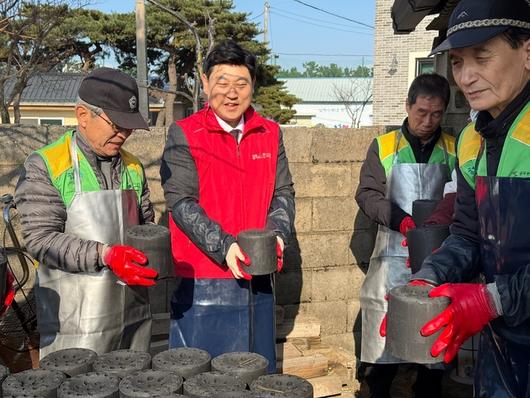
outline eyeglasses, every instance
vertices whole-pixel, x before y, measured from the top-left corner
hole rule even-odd
[[[115,134],[122,133],[129,134],[131,133],[133,129],[127,128],[123,128],[114,124],[112,121],[108,120],[99,114],[96,115],[99,117],[107,123],[112,129]]]

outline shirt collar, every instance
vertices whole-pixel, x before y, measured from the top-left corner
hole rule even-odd
[[[214,114],[220,126],[224,131],[229,132],[230,132],[235,129],[239,130],[243,133],[244,125],[244,116],[242,116],[238,124],[235,128],[231,126],[223,120],[214,112]]]

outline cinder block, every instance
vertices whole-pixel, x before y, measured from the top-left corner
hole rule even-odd
[[[313,302],[351,299],[356,295],[355,288],[353,284],[354,276],[354,265],[347,265],[345,266],[341,266],[316,270],[313,271],[312,286],[312,295],[311,297]]]
[[[307,314],[315,317],[319,319],[321,323],[321,331],[322,335],[341,334],[346,332],[347,316],[347,305],[345,301],[327,301],[325,302],[313,302],[308,305],[307,310]]]
[[[313,134],[312,161],[318,163],[341,162],[356,162],[364,161],[368,148],[374,137],[380,134],[380,129],[376,127],[374,128],[365,128],[361,130],[355,129],[322,129],[317,131]]]
[[[310,300],[312,283],[311,282],[313,273],[309,271],[296,270],[293,272],[284,271],[276,276],[276,304],[281,305],[294,304]]]
[[[349,332],[360,331],[361,327],[361,315],[360,304],[359,300],[349,300],[347,303],[347,319],[346,330]]]
[[[301,265],[304,270],[308,268],[319,268],[336,265],[345,265],[353,263],[353,258],[349,249],[350,233],[346,232],[337,232],[335,233],[305,234],[297,236],[300,248],[301,260]]]
[[[347,164],[329,164],[313,165],[305,163],[294,163],[291,168],[296,191],[298,197],[317,197],[340,196],[350,196],[353,194],[352,175],[351,165]]]
[[[290,164],[301,162],[310,162],[311,158],[310,151],[311,153],[312,135],[312,129],[304,128],[282,128],[285,149]]]
[[[331,197],[327,198],[317,198],[313,199],[313,218],[312,227],[313,231],[335,231],[352,230],[354,225],[355,216],[358,207],[353,197]]]
[[[295,228],[298,233],[303,232],[307,232],[311,231],[312,225],[312,198],[300,198],[296,197],[296,207]]]

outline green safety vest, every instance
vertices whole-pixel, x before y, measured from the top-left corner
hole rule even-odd
[[[75,194],[75,187],[73,167],[70,151],[70,147],[73,131],[68,131],[64,135],[54,142],[36,151],[43,159],[47,167],[50,178],[55,188],[59,191],[66,207],[68,207],[72,201]],[[123,164],[127,167],[122,167],[120,188],[123,190],[128,189],[135,189],[139,203],[141,203],[141,198],[144,181],[144,173],[142,164],[135,156],[120,148],[120,154]],[[78,155],[81,181],[81,188],[83,192],[98,191],[102,190],[92,168],[82,152],[83,151],[77,150]]]
[[[530,178],[530,103],[529,101],[511,125],[504,143],[496,175],[497,177],[524,178]],[[472,123],[464,128],[458,140],[457,149],[460,170],[467,183],[475,190],[475,176],[487,176],[487,164],[486,157],[482,156],[478,163],[478,171],[476,170],[477,164],[477,159],[483,139],[475,129],[475,124]],[[488,149],[485,146],[483,153]]]
[[[396,151],[397,141],[400,130],[394,130],[376,138],[378,145],[380,162],[383,166],[387,179],[392,171]],[[446,155],[444,152],[444,147],[447,154],[447,159],[450,173],[455,168],[455,138],[447,134],[442,132],[436,144],[428,161],[428,164],[438,164],[446,162]],[[402,133],[397,150],[397,163],[417,163],[413,150],[403,134]]]

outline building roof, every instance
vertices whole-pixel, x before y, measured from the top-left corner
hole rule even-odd
[[[81,73],[62,73],[52,72],[34,75],[29,79],[27,87],[23,91],[20,103],[26,105],[37,104],[54,105],[75,105],[77,98],[77,93],[81,83],[85,75]],[[10,93],[15,83],[15,79],[6,80],[5,89],[6,96]],[[155,105],[161,102],[158,98],[149,97],[150,105]]]
[[[333,103],[356,102],[364,102],[372,93],[372,78],[337,77],[339,78],[285,78],[277,79],[285,83],[285,87],[287,91],[302,100],[302,103]]]

